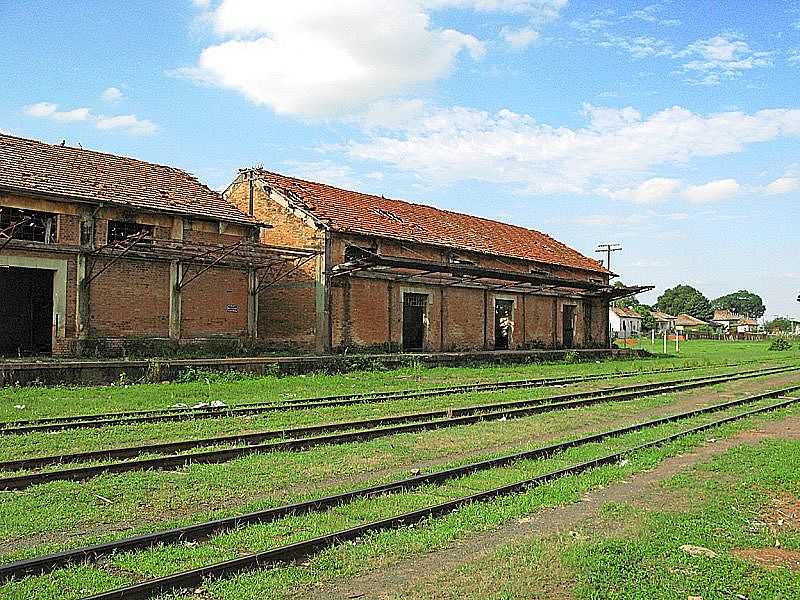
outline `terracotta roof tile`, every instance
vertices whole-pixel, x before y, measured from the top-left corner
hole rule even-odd
[[[308,212],[335,231],[379,236],[406,241],[446,246],[463,250],[563,266],[607,274],[608,272],[599,262],[584,255],[543,233],[522,227],[414,203],[337,188],[329,185],[302,180],[259,169],[255,172],[267,185],[292,197]]]
[[[623,307],[613,307],[612,310],[618,317],[640,319],[644,318],[639,313],[632,309]]]
[[[50,194],[128,206],[142,210],[171,212],[225,221],[255,223],[254,219],[223,199],[221,194],[209,188],[187,172],[167,166],[150,163],[131,158],[66,146],[52,145],[33,140],[0,134],[0,185],[41,194]]]

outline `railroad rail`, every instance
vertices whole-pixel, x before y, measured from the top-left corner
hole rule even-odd
[[[657,446],[734,421],[786,407],[798,402],[800,398],[785,396],[800,389],[800,383],[704,408],[700,408],[642,422],[526,451],[320,498],[246,514],[108,542],[0,565],[0,582],[43,573],[82,561],[92,561],[115,553],[149,548],[155,545],[206,539],[213,534],[243,526],[272,521],[289,516],[325,510],[357,499],[388,493],[408,491],[425,485],[436,484],[477,472],[509,465],[522,460],[542,459],[572,448],[702,415],[709,414],[780,396],[781,402],[729,416],[594,459],[521,481],[438,504],[281,547],[131,585],[91,596],[90,600],[142,599],[180,588],[195,587],[208,577],[222,577],[257,568],[303,559],[340,542],[356,539],[368,533],[411,525],[427,518],[445,514],[465,505],[519,493],[562,477],[581,473],[606,464],[617,462],[626,455]]]
[[[305,450],[316,446],[359,442],[398,434],[426,431],[487,421],[518,418],[548,412],[581,407],[603,402],[628,400],[644,396],[675,392],[727,382],[797,371],[800,367],[785,367],[726,375],[625,386],[614,390],[593,391],[542,398],[520,400],[338,423],[181,442],[174,442],[67,455],[22,459],[0,463],[0,468],[8,470],[40,467],[52,464],[123,457],[148,453],[184,450],[204,446],[245,441],[259,441],[271,438],[283,438],[293,435],[308,435],[303,437],[195,453],[150,458],[32,473],[0,478],[0,490],[21,490],[36,485],[56,481],[79,481],[109,473],[119,473],[155,469],[179,468],[193,463],[202,464],[221,463],[254,453]]]
[[[274,412],[344,406],[365,403],[384,402],[397,399],[410,399],[422,397],[436,397],[466,393],[568,385],[605,379],[627,378],[643,375],[662,374],[703,369],[732,368],[752,361],[728,365],[700,366],[598,374],[582,376],[468,384],[424,389],[409,389],[378,393],[365,393],[246,403],[224,407],[176,408],[54,417],[38,419],[0,422],[0,435],[20,435],[37,432],[48,432],[68,429],[97,428],[118,425],[160,422],[165,422],[259,414]]]

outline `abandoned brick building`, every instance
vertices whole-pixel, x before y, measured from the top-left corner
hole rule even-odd
[[[223,340],[238,342],[257,339],[258,293],[314,254],[271,247],[258,242],[263,225],[181,170],[118,156],[0,135],[0,355],[71,354],[113,349],[135,342],[150,344],[157,353],[157,343],[189,344]]]
[[[324,351],[365,348],[413,351],[446,351],[557,348],[600,348],[609,346],[609,301],[634,292],[632,288],[610,288],[611,273],[600,264],[540,232],[516,226],[284,176],[261,169],[244,169],[225,192],[225,197],[246,213],[273,225],[262,233],[262,239],[286,247],[317,250],[317,257],[260,296],[258,331],[261,338],[276,346],[303,347]]]

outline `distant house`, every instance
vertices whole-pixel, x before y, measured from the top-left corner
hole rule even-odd
[[[718,309],[714,311],[714,315],[712,319],[713,322],[722,327],[725,333],[734,332],[738,331],[738,327],[743,318],[735,312],[727,309]]]
[[[609,311],[609,318],[612,337],[617,338],[625,338],[640,337],[642,330],[642,316],[632,309],[620,307],[611,307]]]
[[[654,309],[651,313],[656,322],[656,333],[670,332],[675,330],[677,317],[668,314]]]
[[[790,319],[791,323],[792,326],[791,331],[793,335],[800,335],[800,320],[798,319]]]
[[[697,331],[708,326],[714,329],[721,327],[718,324],[705,321],[684,313],[677,315],[676,322],[676,330],[681,332],[690,331]]]
[[[747,317],[743,317],[738,323],[736,327],[736,331],[740,333],[757,333],[760,328],[758,321],[754,319]]]

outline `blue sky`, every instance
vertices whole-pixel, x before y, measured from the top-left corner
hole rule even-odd
[[[508,221],[545,231],[591,256],[598,242],[623,243],[612,265],[625,282],[656,284],[657,291],[641,299],[651,302],[665,288],[682,282],[694,285],[712,298],[744,287],[763,295],[770,315],[800,315],[800,141],[800,7],[794,2],[723,2],[583,2],[573,0],[296,0],[290,3],[249,0],[94,1],[0,1],[4,51],[0,56],[0,76],[6,84],[0,99],[0,129],[22,136],[128,155],[181,167],[221,190],[241,167],[259,164],[276,171]]]

